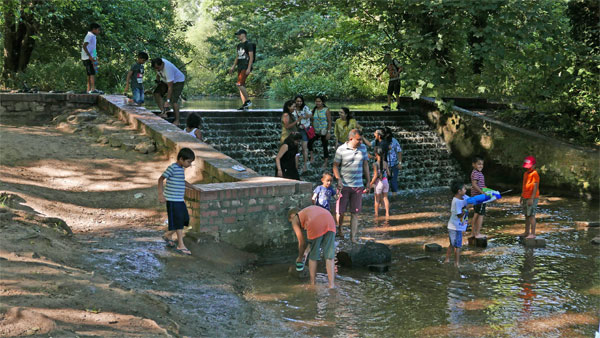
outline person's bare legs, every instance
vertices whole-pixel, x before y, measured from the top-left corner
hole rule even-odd
[[[474,222],[474,226],[476,224],[477,226],[477,232],[475,236],[477,238],[481,238],[485,237],[485,236],[481,234],[481,230],[484,216],[483,215],[479,215],[479,216],[476,223]]]
[[[387,95],[387,106],[391,108],[392,95]]]
[[[529,226],[526,226],[526,232],[529,234],[525,237],[528,238],[534,238],[536,237],[535,233],[536,227],[536,221],[535,216],[527,216],[526,219],[526,225],[528,222]],[[530,231],[528,230],[529,228],[530,230]]]
[[[310,281],[311,285],[315,285],[316,283],[316,273],[317,269],[318,261],[310,259],[309,260],[309,267]],[[319,248],[314,248],[317,249]]]
[[[184,249],[187,250],[187,249],[183,241],[183,230],[181,229],[175,231],[177,236],[178,246],[177,244],[177,249],[184,250]]]
[[[337,232],[340,237],[343,237],[342,230],[342,226],[344,217],[343,213],[341,214],[336,214],[336,218],[337,222],[338,230]]]
[[[179,126],[180,122],[180,119],[179,104],[175,102],[171,104],[172,105],[175,117],[174,124],[177,126]]]
[[[307,171],[308,155],[308,142],[306,141],[302,141],[303,162],[303,164],[302,171]]]
[[[243,104],[244,103],[247,101],[248,97],[247,89],[244,87],[246,86],[238,85],[238,90],[239,88],[240,96]]]
[[[91,84],[90,77],[92,76],[88,75],[87,78],[86,86],[87,90],[86,93],[88,93],[91,91],[90,87],[91,89]]]
[[[460,248],[454,248],[455,254],[455,264],[454,262],[455,267],[460,267],[460,261],[459,263],[460,257]]]
[[[474,213],[472,223],[472,228],[471,237],[477,237],[479,233],[478,224],[478,220],[480,216],[478,213]]]
[[[352,243],[358,243],[356,238],[358,226],[358,214],[356,213],[351,213],[351,239]]]
[[[444,263],[449,263],[450,256],[452,251],[453,247],[450,243],[449,245],[446,252],[446,257],[444,261]]]
[[[326,267],[328,278],[329,283],[329,287],[330,289],[335,288],[335,282],[334,284],[335,278],[335,264],[333,259],[326,259],[325,264],[326,262]]]
[[[389,213],[389,199],[387,195],[387,192],[384,192],[383,195],[383,202],[385,207],[386,217],[387,218],[389,218],[390,214]]]
[[[380,194],[376,194],[374,200],[374,214],[376,219],[378,217],[378,213],[380,202],[381,196]]]
[[[164,104],[162,96],[160,93],[154,93],[153,95],[156,103],[161,113],[160,114],[161,117],[166,117],[165,112]]]
[[[528,237],[530,233],[530,220],[528,216],[525,216],[525,232],[520,236],[527,237]]]

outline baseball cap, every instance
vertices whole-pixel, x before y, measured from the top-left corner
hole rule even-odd
[[[236,36],[242,34],[247,34],[246,30],[242,29],[239,29],[235,34]]]
[[[524,160],[522,167],[525,168],[529,169],[530,168],[534,165],[536,164],[536,160],[534,156],[527,156]]]

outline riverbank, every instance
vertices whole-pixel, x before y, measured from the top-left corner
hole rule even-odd
[[[65,336],[86,335],[119,336],[233,336],[254,332],[260,335],[261,327],[274,325],[268,314],[241,296],[248,283],[241,274],[254,256],[219,243],[187,243],[193,253],[193,257],[183,256],[167,249],[161,239],[166,215],[156,196],[156,181],[169,162],[165,156],[156,153],[146,154],[105,143],[93,132],[99,128],[82,127],[79,123],[88,115],[87,125],[116,129],[135,138],[143,138],[128,127],[92,109],[75,111],[71,119],[68,112],[62,122],[30,121],[26,124],[3,118],[0,127],[0,178],[1,203],[0,220],[3,235],[0,241],[0,267],[2,300],[0,304],[0,336],[40,335]]]

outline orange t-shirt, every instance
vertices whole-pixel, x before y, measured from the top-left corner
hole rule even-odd
[[[335,222],[330,211],[322,207],[313,205],[303,209],[298,214],[301,224],[301,228],[307,230],[307,238],[311,240],[315,239],[330,231],[336,232]]]
[[[522,194],[522,198],[531,198],[533,192],[534,186],[537,182],[538,186],[534,199],[539,197],[539,185],[540,179],[538,174],[536,170],[535,170],[528,171],[524,173],[523,177]]]

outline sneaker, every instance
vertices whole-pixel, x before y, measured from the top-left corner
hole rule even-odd
[[[245,110],[246,108],[246,106],[242,105],[244,106],[242,106],[236,110]]]
[[[249,100],[248,100],[243,104],[242,108],[243,106],[246,110],[247,109],[252,106],[252,102]]]
[[[100,90],[95,89],[93,90],[88,92],[88,94],[104,94],[104,92]]]
[[[391,107],[387,105],[381,107],[386,111],[391,109]]]

